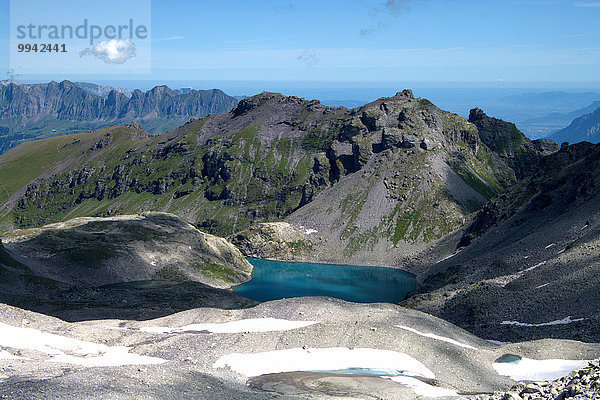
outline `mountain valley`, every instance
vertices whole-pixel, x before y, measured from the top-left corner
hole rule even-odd
[[[473,108],[467,121],[405,90],[356,108],[330,107],[308,100],[268,92],[242,99],[229,111],[192,120],[154,137],[137,122],[19,144],[0,156],[0,395],[11,398],[130,398],[145,392],[162,398],[206,398],[206,399],[484,398],[542,393],[548,385],[530,393],[518,382],[553,380],[585,367],[598,356],[598,146],[587,142],[560,146],[547,139],[529,140],[513,125]],[[252,267],[244,257],[400,268],[415,274],[420,285],[399,305],[350,303],[332,297],[300,297],[259,303],[236,295],[230,287],[251,279]]]

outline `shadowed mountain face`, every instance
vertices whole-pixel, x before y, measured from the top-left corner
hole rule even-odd
[[[158,86],[144,93],[137,89],[129,96],[122,90],[114,89],[105,94],[106,87],[99,87],[95,85],[65,81],[58,83],[53,81],[46,84],[27,84],[5,83],[0,84],[0,127],[4,128],[4,132],[0,130],[0,153],[24,141],[70,133],[93,130],[112,125],[125,124],[139,121],[148,132],[161,133],[177,127],[192,118],[198,118],[211,113],[229,111],[238,101],[219,90],[192,90],[182,95],[164,86]]]
[[[542,159],[535,173],[488,203],[465,229],[449,236],[423,256],[426,260],[419,276],[424,284],[407,303],[448,320],[476,334],[501,340],[514,340],[549,337],[558,337],[594,341],[600,340],[597,328],[600,321],[600,296],[598,290],[600,283],[600,267],[597,250],[600,245],[600,181],[597,172],[600,167],[600,146],[584,142],[564,147],[559,151]],[[444,259],[456,249],[457,244],[463,246],[456,255]]]
[[[229,113],[212,115],[190,122],[171,132],[151,138],[137,126],[115,127],[91,133],[65,136],[24,144],[0,156],[0,180],[6,190],[2,193],[4,226],[30,227],[78,216],[124,214],[153,210],[173,212],[211,233],[227,235],[244,230],[257,223],[286,219],[295,227],[305,227],[304,236],[315,234],[308,240],[298,239],[291,247],[294,253],[329,261],[380,264],[421,249],[423,245],[461,226],[466,215],[480,208],[486,201],[515,180],[515,170],[524,170],[518,158],[504,159],[481,141],[476,127],[457,115],[442,111],[425,99],[415,99],[409,90],[388,98],[383,98],[356,109],[326,107],[315,101],[267,93],[244,99]],[[521,136],[512,153],[537,154]]]
[[[550,138],[560,143],[562,142],[577,143],[582,141],[586,141],[594,143],[600,142],[600,107],[591,112],[575,119],[572,122],[569,126],[553,133]]]

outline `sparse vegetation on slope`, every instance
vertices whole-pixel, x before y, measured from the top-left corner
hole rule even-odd
[[[140,126],[112,127],[97,132],[52,138],[19,146],[0,157],[0,181],[6,190],[0,196],[4,204],[1,220],[4,227],[32,227],[80,216],[107,216],[155,210],[178,214],[204,231],[224,236],[244,230],[256,223],[278,221],[289,218],[301,225],[328,224],[317,230],[337,239],[322,242],[344,250],[335,257],[352,257],[379,249],[418,246],[436,239],[462,225],[464,217],[516,179],[513,170],[480,140],[476,128],[458,116],[441,111],[428,101],[413,98],[409,90],[353,110],[323,106],[317,102],[267,93],[244,99],[230,113],[213,115],[187,123],[171,132],[153,137],[145,133]]]

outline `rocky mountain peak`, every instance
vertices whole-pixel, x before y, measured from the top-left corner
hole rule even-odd
[[[161,85],[159,86],[155,86],[155,87],[151,89],[149,93],[152,95],[168,95],[175,96],[178,94],[177,93],[165,85]]]
[[[394,98],[407,100],[411,100],[415,98],[413,93],[412,90],[408,89],[405,89],[400,92],[397,92]]]
[[[295,105],[294,104],[300,105],[309,102],[304,99],[294,96],[285,96],[280,93],[264,92],[257,95],[242,99],[235,108],[233,108],[232,112],[235,117],[244,114],[261,106],[269,102],[273,102],[281,104]]]
[[[483,110],[477,107],[471,109],[469,115],[468,121],[472,123],[476,122],[474,121],[479,121],[489,117],[485,114]]]

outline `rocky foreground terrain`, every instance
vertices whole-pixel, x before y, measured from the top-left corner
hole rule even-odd
[[[12,399],[129,398],[274,399],[372,399],[453,398],[495,393],[512,388],[520,380],[537,381],[560,378],[600,357],[598,344],[552,339],[503,344],[486,340],[426,313],[391,304],[360,304],[324,297],[284,299],[259,304],[235,295],[227,286],[246,280],[251,269],[239,251],[225,240],[200,232],[174,215],[159,213],[103,218],[80,218],[39,228],[4,233],[0,261],[0,361],[0,396]],[[583,391],[588,382],[582,378],[580,386],[569,391]]]
[[[581,368],[600,355],[597,345],[561,340],[547,340],[510,344],[499,346],[478,338],[448,323],[425,314],[389,304],[360,305],[327,298],[299,298],[264,303],[250,309],[225,311],[218,308],[195,308],[158,319],[139,321],[115,319],[69,323],[43,315],[4,305],[0,313],[0,359],[0,395],[12,399],[51,398],[109,398],[298,399],[302,398],[405,399],[428,397],[453,397],[507,390],[523,377],[523,370],[507,368],[495,361],[507,354],[519,355],[524,363],[541,371],[535,381],[548,376],[567,375],[571,369]],[[351,375],[342,371],[350,367]],[[560,358],[563,362],[547,361]]]

